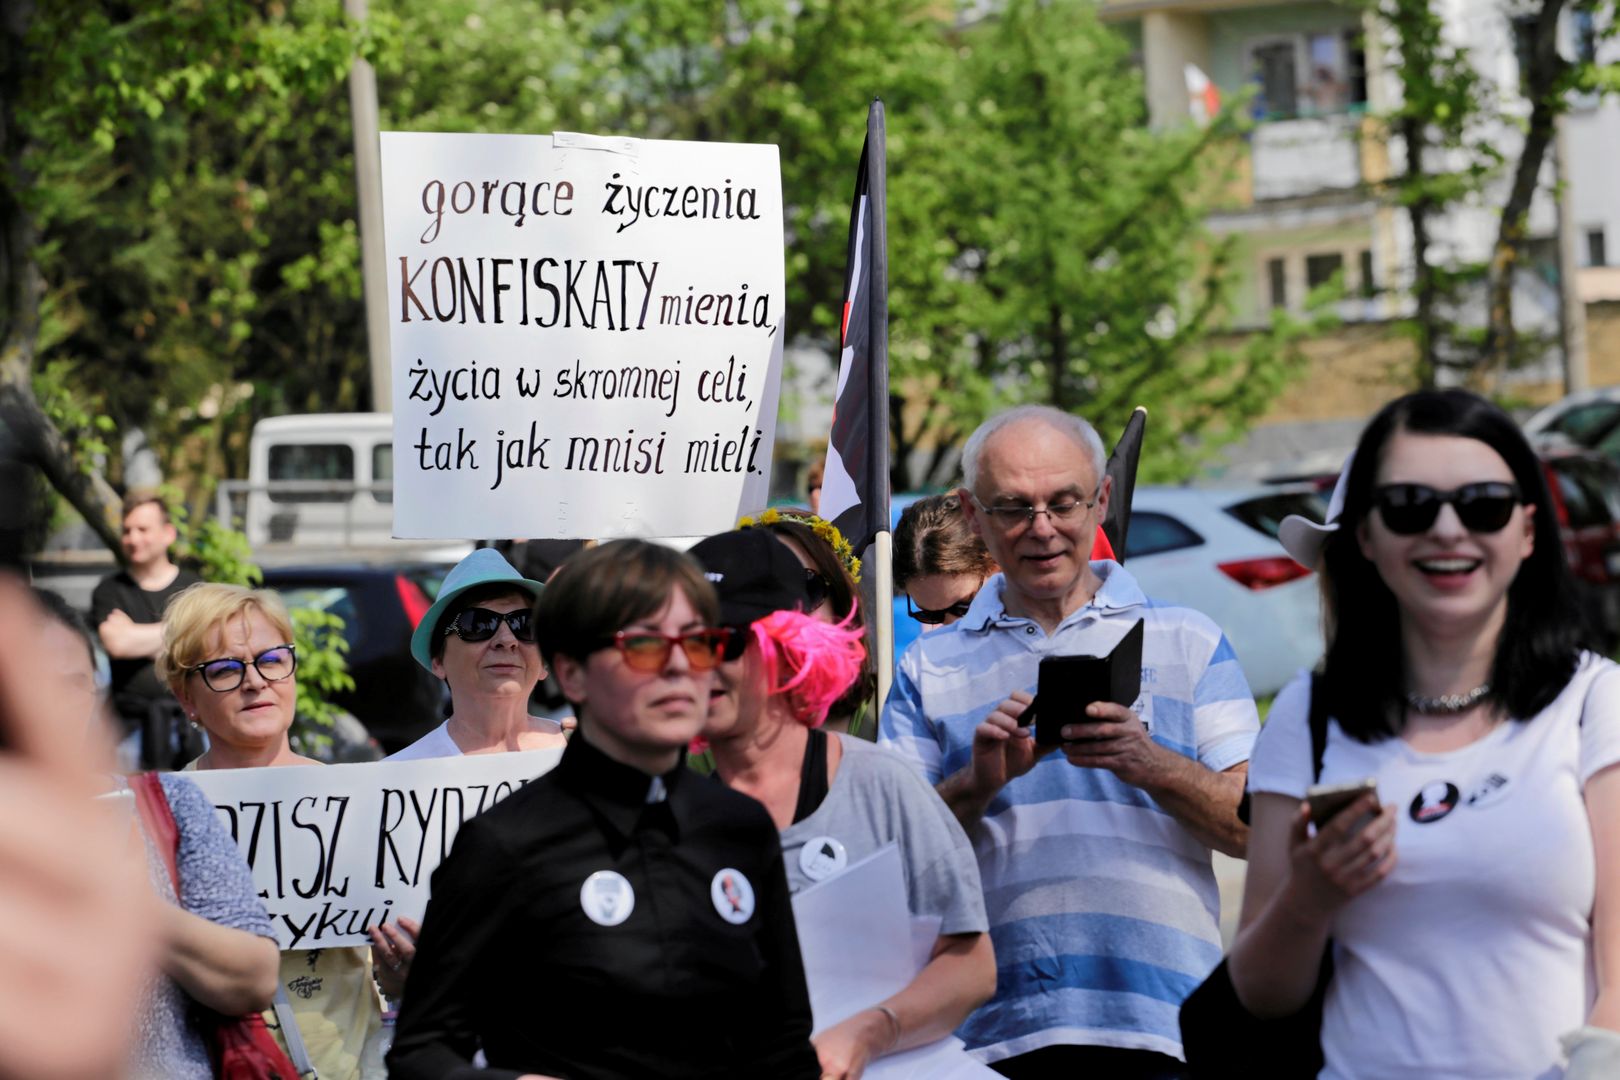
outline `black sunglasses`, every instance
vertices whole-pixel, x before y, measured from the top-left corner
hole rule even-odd
[[[1442,492],[1422,484],[1393,484],[1377,488],[1374,497],[1374,504],[1386,528],[1397,535],[1417,535],[1432,528],[1443,505],[1451,504],[1464,528],[1477,533],[1495,533],[1507,525],[1515,508],[1522,503],[1521,493],[1515,484],[1504,482],[1480,482],[1463,485],[1451,491]]]
[[[943,623],[949,618],[961,619],[967,615],[972,603],[972,597],[954,603],[942,609],[928,609],[915,607],[908,594],[906,598],[908,614],[919,623],[934,625]]]
[[[453,633],[466,642],[474,643],[488,640],[497,634],[503,622],[509,627],[514,638],[523,643],[532,643],[534,639],[530,609],[523,608],[503,613],[480,607],[470,607],[461,611],[444,629],[445,636]]]

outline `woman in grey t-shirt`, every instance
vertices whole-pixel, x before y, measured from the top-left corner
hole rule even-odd
[[[723,782],[763,803],[780,830],[791,891],[832,876],[891,842],[898,844],[912,916],[942,920],[931,959],[907,987],[813,1038],[825,1075],[855,1080],[873,1058],[948,1036],[995,988],[995,968],[976,859],[958,823],[933,791],[906,763],[863,740],[820,730],[829,708],[859,674],[864,653],[859,630],[826,624],[804,614],[805,574],[790,550],[763,530],[743,530],[710,537],[691,549],[720,594],[722,622],[734,632],[713,690],[705,732]]]

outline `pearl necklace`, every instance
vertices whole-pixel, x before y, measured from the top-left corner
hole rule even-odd
[[[1492,691],[1489,683],[1484,683],[1464,693],[1425,697],[1409,691],[1404,694],[1406,705],[1415,712],[1428,715],[1455,715],[1466,711],[1476,705]]]

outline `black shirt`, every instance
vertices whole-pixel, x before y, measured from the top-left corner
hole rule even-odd
[[[810,1040],[811,1016],[777,829],[756,801],[681,768],[659,779],[622,765],[575,736],[555,769],[461,827],[450,854],[433,875],[431,895],[388,1062],[394,1080],[515,1077],[530,1071],[575,1080],[636,1077],[817,1078],[821,1070]],[[586,903],[586,881],[603,871],[613,888]],[[481,1045],[491,1068],[476,1071],[469,1062]],[[620,918],[629,891],[634,899],[627,917]]]
[[[162,589],[153,591],[142,589],[126,571],[119,571],[102,579],[92,594],[91,625],[98,629],[114,609],[122,610],[136,624],[160,623],[169,601],[182,590],[203,580],[194,572],[181,567],[172,583]],[[144,718],[151,702],[169,698],[169,689],[157,678],[151,658],[109,658],[110,674],[110,692],[115,706],[121,715],[133,720]]]

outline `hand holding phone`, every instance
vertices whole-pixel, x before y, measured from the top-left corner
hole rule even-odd
[[[1375,797],[1374,812],[1378,808],[1376,802],[1377,785],[1375,778],[1369,777],[1356,782],[1343,784],[1317,784],[1307,790],[1306,799],[1309,806],[1311,823],[1320,828],[1367,793],[1372,793]]]

